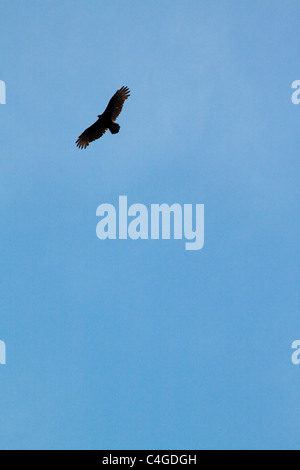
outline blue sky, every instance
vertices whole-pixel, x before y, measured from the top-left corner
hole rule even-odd
[[[300,449],[299,404],[300,369],[291,364],[291,343],[300,337],[299,255],[299,131],[300,107],[291,104],[291,82],[300,79],[299,44],[300,1],[256,0],[167,0],[123,1],[75,0],[2,0],[0,17],[1,45],[0,77],[7,85],[7,105],[0,105],[0,170],[1,254],[0,337],[7,345],[7,366],[0,366],[0,449]],[[205,248],[198,252],[186,252],[182,241],[99,241],[96,236],[96,208],[103,203],[117,204],[119,195],[127,195],[129,203],[205,204]],[[75,148],[76,137],[102,112],[112,94],[124,84],[133,92],[119,119],[121,131],[116,137],[107,134],[83,153]]]

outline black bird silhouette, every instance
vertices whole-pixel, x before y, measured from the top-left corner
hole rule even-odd
[[[111,99],[106,109],[103,114],[98,116],[98,120],[90,127],[83,132],[80,136],[76,142],[77,146],[81,149],[86,149],[90,143],[102,137],[106,132],[109,129],[112,134],[118,133],[120,129],[120,125],[115,122],[120,114],[122,110],[125,101],[129,98],[130,94],[129,88],[124,86],[120,89],[119,89]]]

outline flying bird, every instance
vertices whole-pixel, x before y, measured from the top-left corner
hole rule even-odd
[[[98,115],[98,120],[90,127],[85,130],[80,136],[76,142],[77,146],[81,149],[86,149],[90,143],[102,137],[106,132],[109,129],[112,134],[117,134],[120,129],[120,125],[115,122],[120,114],[122,110],[124,103],[130,96],[130,91],[128,87],[123,86],[121,89],[119,89],[111,99],[106,109],[102,115]]]

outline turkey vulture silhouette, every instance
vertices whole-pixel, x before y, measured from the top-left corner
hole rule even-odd
[[[120,89],[119,89],[111,99],[106,109],[103,114],[98,116],[98,120],[91,126],[84,131],[80,136],[76,142],[77,146],[81,149],[86,149],[90,143],[102,137],[106,132],[109,129],[112,134],[117,134],[120,129],[120,125],[115,122],[120,114],[122,110],[125,101],[129,98],[130,92],[129,88],[124,86]]]

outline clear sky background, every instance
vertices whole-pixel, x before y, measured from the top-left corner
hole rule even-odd
[[[300,448],[300,369],[291,364],[291,343],[300,337],[299,252],[300,215],[299,154],[300,108],[291,103],[291,83],[300,78],[299,41],[300,7],[299,0],[147,0],[143,1],[63,0],[2,0],[0,8],[0,79],[7,83],[7,105],[0,105],[0,171],[1,255],[0,337],[7,345],[7,366],[0,366],[0,449],[296,449]],[[119,195],[127,195],[129,203],[206,204],[205,248],[198,252],[186,252],[183,241],[101,241],[96,238],[96,207],[103,202],[117,205]],[[108,133],[85,152],[75,149],[76,138],[103,111],[111,95],[124,84],[133,92],[119,119],[122,131],[115,137]]]

